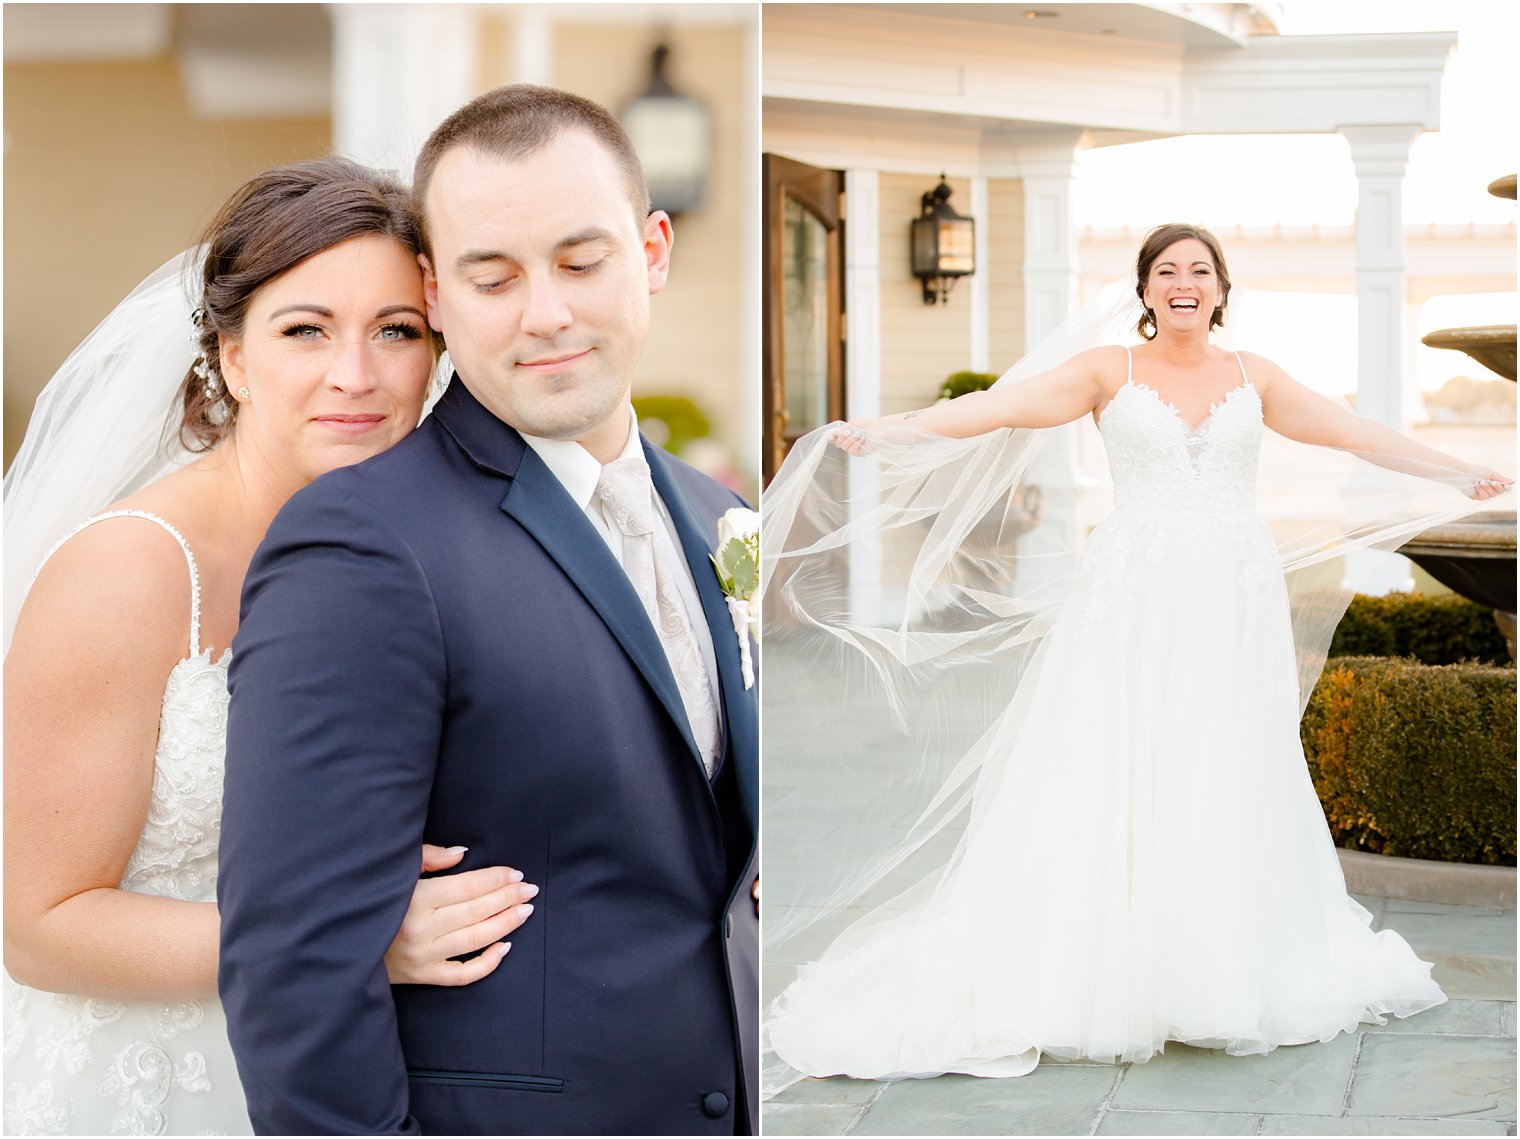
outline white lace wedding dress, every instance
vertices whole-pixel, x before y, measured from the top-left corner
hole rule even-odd
[[[968,824],[947,872],[927,900],[884,905],[848,930],[775,1001],[766,1023],[770,1046],[788,1066],[803,1073],[885,1079],[956,1072],[987,1076],[1025,1075],[1045,1055],[1113,1062],[1144,1061],[1173,1039],[1243,1055],[1332,1037],[1366,1020],[1409,1015],[1445,1001],[1426,964],[1393,931],[1371,932],[1368,912],[1349,897],[1300,746],[1298,681],[1285,585],[1272,535],[1256,510],[1255,477],[1263,424],[1260,400],[1241,366],[1241,383],[1195,428],[1152,390],[1129,379],[1099,421],[1114,484],[1115,509],[1089,538],[1073,590],[1012,703],[975,745],[986,756]]]
[[[216,998],[183,1001],[125,1002],[42,992],[19,985],[4,977],[4,1130],[10,1134],[248,1134],[251,1128],[228,1039],[222,1005]],[[157,523],[179,540],[189,564],[192,600],[189,631],[190,654],[172,669],[164,691],[148,820],[120,884],[122,890],[195,901],[215,901],[227,707],[227,655],[216,661],[199,643],[199,576],[194,558],[182,536],[164,520],[141,511],[112,511],[89,520],[69,535],[103,519],[130,515]]]

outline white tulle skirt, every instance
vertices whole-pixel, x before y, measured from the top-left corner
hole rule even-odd
[[[1332,1037],[1363,1022],[1413,1014],[1446,1000],[1425,964],[1395,932],[1372,932],[1369,913],[1348,896],[1324,817],[1307,772],[1298,734],[1299,694],[1287,599],[1271,534],[1252,512],[1206,512],[1161,518],[1119,510],[1093,533],[1074,589],[1009,707],[975,745],[986,752],[969,822],[947,871],[918,899],[898,898],[858,920],[776,1000],[767,1017],[768,1044],[788,1066],[806,1074],[886,1079],[955,1073],[1011,1077],[1032,1071],[1041,1055],[1113,1062],[1145,1061],[1173,1040],[1245,1055]]]

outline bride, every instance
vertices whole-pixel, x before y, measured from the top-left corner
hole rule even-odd
[[[6,485],[5,838],[5,1132],[10,1133],[247,1133],[250,1128],[217,994],[217,853],[227,702],[226,672],[244,571],[270,520],[289,495],[322,473],[381,452],[417,426],[436,354],[424,313],[417,226],[405,187],[369,169],[336,157],[270,170],[239,189],[210,228],[206,244],[149,277],[68,360],[43,395]],[[420,881],[386,963],[392,983],[466,985],[496,969],[510,946],[500,942],[527,918],[535,888],[506,866]],[[459,866],[465,849],[424,847],[422,870]],[[159,443],[172,394],[176,436],[167,452]],[[184,285],[196,274],[194,314]]]
[[[809,740],[767,740],[768,900],[768,963],[801,966],[766,1015],[771,1090],[803,1075],[890,1079],[954,1073],[1011,1077],[1031,1072],[1041,1056],[1143,1062],[1173,1040],[1243,1055],[1332,1037],[1365,1021],[1413,1014],[1445,1000],[1426,963],[1349,897],[1299,743],[1298,717],[1346,598],[1339,579],[1367,547],[1392,548],[1414,531],[1503,492],[1512,480],[1437,452],[1311,392],[1262,355],[1225,350],[1210,337],[1223,324],[1231,286],[1218,240],[1198,226],[1162,225],[1144,239],[1133,299],[1119,308],[1141,339],[1125,348],[1117,322],[1071,330],[991,388],[919,411],[824,429],[795,448],[764,500],[770,698],[828,676],[826,720]],[[1089,417],[1101,436],[1112,480],[1112,511],[1074,551],[1030,523],[1042,431]],[[1080,342],[1101,345],[1055,361]],[[787,859],[806,840],[811,859]]]

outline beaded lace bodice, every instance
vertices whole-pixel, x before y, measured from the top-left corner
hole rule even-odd
[[[1255,590],[1280,577],[1280,563],[1271,534],[1256,508],[1256,480],[1263,425],[1260,399],[1237,356],[1243,381],[1213,405],[1201,424],[1189,425],[1176,408],[1130,375],[1103,411],[1099,422],[1114,486],[1114,510],[1091,534],[1078,567],[1078,579],[1089,583],[1101,579],[1120,583],[1132,593],[1144,592],[1150,567],[1168,558],[1173,534],[1181,527],[1195,535],[1206,533],[1233,551],[1238,587]],[[1081,613],[1083,628],[1106,619],[1110,608],[1103,591],[1091,591]]]
[[[1132,361],[1128,378],[1104,410],[1098,425],[1107,449],[1116,509],[1193,510],[1255,510],[1256,479],[1262,424],[1260,400],[1237,356],[1242,382],[1209,408],[1209,414],[1198,425],[1189,425],[1177,409],[1154,390],[1133,380]]]
[[[151,1134],[246,1130],[248,1117],[235,1079],[220,1004],[214,999],[153,1002],[122,1002],[42,992],[17,985],[5,977],[5,1132]],[[184,537],[167,521],[142,511],[117,510],[94,517],[66,535],[47,556],[85,527],[109,518],[134,517],[149,520],[173,535],[185,553],[190,579],[189,654],[169,671],[163,696],[150,802],[144,827],[120,882],[122,890],[192,901],[215,902],[228,697],[227,673],[230,651],[217,660],[199,643],[200,591],[198,566]]]

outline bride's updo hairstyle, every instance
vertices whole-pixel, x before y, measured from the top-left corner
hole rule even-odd
[[[1177,241],[1191,238],[1200,241],[1209,249],[1220,285],[1221,293],[1220,302],[1211,315],[1209,327],[1210,331],[1223,325],[1231,285],[1221,246],[1217,238],[1208,230],[1200,226],[1183,223],[1168,223],[1152,229],[1143,240],[1137,259],[1136,274],[1136,292],[1143,306],[1145,286],[1152,266],[1161,253]],[[1148,341],[1154,338],[1157,330],[1153,310],[1146,308],[1137,325],[1139,336]]]
[[[235,340],[242,336],[247,309],[255,293],[266,284],[310,258],[355,237],[380,234],[395,239],[414,254],[421,252],[420,230],[408,190],[392,176],[340,157],[328,157],[284,166],[259,174],[235,192],[208,228],[204,237],[205,259],[192,332],[200,357],[184,378],[175,406],[181,409],[178,438],[193,453],[208,452],[231,434],[240,406],[228,391],[220,369],[220,336]]]

